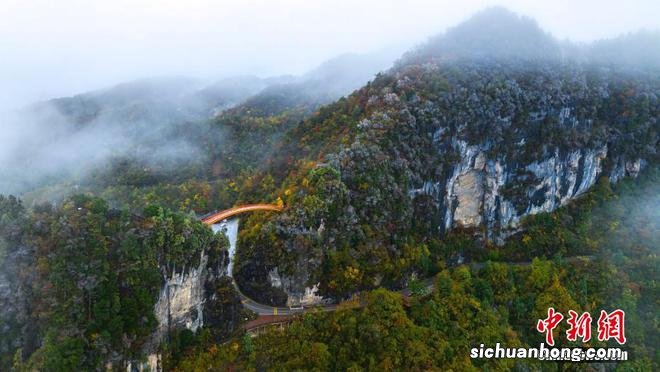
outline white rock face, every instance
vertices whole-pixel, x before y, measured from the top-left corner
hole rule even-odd
[[[208,256],[206,252],[202,252],[200,258],[199,265],[195,268],[185,269],[178,273],[174,273],[171,277],[167,279],[161,291],[157,302],[154,311],[159,324],[157,332],[160,336],[160,341],[167,332],[169,328],[183,327],[195,331],[203,325],[203,305],[205,301],[204,288],[204,284],[206,280]]]
[[[642,159],[637,159],[633,161],[627,161],[621,157],[618,157],[615,161],[614,166],[609,176],[611,184],[617,182],[626,176],[636,178],[641,170],[646,165],[646,161]]]
[[[562,158],[557,150],[554,156],[542,162],[529,164],[526,169],[532,172],[541,181],[527,194],[531,202],[524,214],[535,214],[541,212],[550,212],[577,196],[585,192],[594,185],[598,177],[602,172],[601,162],[607,155],[607,146],[597,150],[577,150]],[[538,203],[539,196],[538,192],[542,192],[541,198],[544,202]]]
[[[300,298],[299,302],[301,306],[310,306],[322,303],[324,302],[324,298],[318,295],[319,287],[320,283],[316,283],[312,288],[306,287],[304,293]],[[293,304],[288,306],[294,306]]]
[[[421,194],[429,195],[442,207],[440,211],[444,214],[444,222],[441,229],[446,231],[456,227],[474,227],[484,224],[487,228],[487,238],[499,243],[518,227],[521,218],[527,215],[545,212],[551,212],[589,190],[603,172],[603,160],[609,155],[607,146],[594,149],[578,149],[564,154],[557,149],[545,159],[527,164],[509,164],[504,158],[487,159],[488,144],[470,145],[460,140],[453,140],[451,144],[461,157],[452,168],[450,175],[444,179],[423,180],[420,186],[410,188],[409,195],[412,199]],[[618,158],[610,171],[610,179],[614,182],[626,176],[636,177],[645,164],[644,160],[627,161]],[[518,187],[524,193],[516,200],[508,199],[504,191],[512,187]],[[529,174],[523,178],[516,170],[524,169]],[[564,115],[569,115],[568,109]]]
[[[481,149],[477,146],[470,146],[464,141],[454,141],[454,147],[461,153],[461,160],[454,168],[453,173],[446,183],[446,195],[444,199],[446,208],[445,221],[445,229],[448,230],[454,225],[454,209],[459,202],[456,195],[473,193],[477,195],[478,190],[469,190],[463,191],[464,188],[459,185],[455,188],[454,186],[458,179],[462,176],[474,169],[475,161],[477,155],[481,154]],[[470,179],[466,179],[463,184],[469,184]],[[469,197],[466,195],[463,199],[465,204],[465,200]],[[434,197],[438,198],[440,196],[436,195]],[[469,213],[469,205],[467,208]]]
[[[311,306],[325,303],[327,300],[318,294],[319,287],[320,282],[311,287],[304,287],[302,291],[294,289],[297,288],[295,281],[285,276],[279,275],[277,267],[276,267],[269,272],[269,281],[273,287],[283,289],[288,296],[286,306],[290,307]]]
[[[584,156],[584,165],[582,175],[582,181],[578,189],[574,192],[572,196],[577,196],[587,191],[596,182],[598,177],[602,173],[602,168],[601,164],[602,160],[606,158],[607,154],[607,148],[606,146],[596,151],[591,150],[586,152]]]
[[[200,260],[197,267],[176,272],[166,279],[154,308],[154,313],[159,324],[146,347],[147,351],[154,351],[159,344],[165,339],[169,329],[186,328],[195,331],[203,325],[203,308],[205,300],[204,284],[208,275],[207,271],[208,257],[204,250],[200,255]],[[156,353],[150,353],[146,363],[134,362],[128,364],[127,371],[160,371],[162,368],[160,364],[160,355]]]
[[[483,171],[471,170],[464,174],[458,176],[453,188],[453,191],[456,196],[457,205],[453,217],[454,223],[467,227],[476,226],[481,224],[481,219],[483,196]]]
[[[154,313],[158,322],[158,327],[152,337],[147,349],[154,350],[156,346],[162,342],[170,329],[185,328],[194,332],[204,325],[204,306],[206,302],[205,283],[214,276],[231,275],[231,268],[233,256],[236,248],[239,219],[233,219],[211,226],[214,232],[223,232],[227,235],[230,244],[229,251],[229,262],[225,267],[224,271],[220,271],[210,268],[208,262],[209,258],[207,252],[201,251],[199,262],[196,267],[179,270],[173,270],[173,274],[166,278],[154,308]],[[129,364],[128,369],[137,369],[141,371],[155,371],[160,370],[159,361],[161,357],[157,354],[150,354],[146,363],[134,363],[133,367]]]

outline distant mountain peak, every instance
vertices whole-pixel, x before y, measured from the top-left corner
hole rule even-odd
[[[509,59],[540,60],[560,58],[561,53],[557,41],[549,34],[542,30],[534,19],[519,15],[503,7],[498,6],[485,9],[476,13],[465,21],[449,29],[444,33],[431,38],[427,43],[410,55],[414,59],[424,58],[447,59]]]

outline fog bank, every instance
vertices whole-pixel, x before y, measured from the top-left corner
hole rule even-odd
[[[262,77],[286,74],[301,74],[328,59],[346,52],[363,53],[389,46],[411,46],[466,19],[475,12],[488,6],[499,5],[537,20],[542,28],[561,40],[586,41],[612,37],[642,28],[659,29],[660,2],[653,0],[618,1],[610,0],[587,0],[583,1],[469,0],[454,1],[414,0],[313,1],[293,0],[278,1],[206,0],[175,1],[171,0],[121,0],[111,1],[89,0],[4,0],[0,8],[0,110],[26,105],[37,100],[70,95],[140,78],[179,75],[217,79],[221,77],[250,74]]]

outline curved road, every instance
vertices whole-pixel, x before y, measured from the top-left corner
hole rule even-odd
[[[335,304],[323,305],[318,305],[311,307],[275,307],[259,303],[251,299],[243,294],[234,281],[234,286],[244,307],[261,316],[266,315],[270,315],[283,316],[299,314],[312,309],[320,309],[324,311],[331,311],[335,310],[336,306]]]
[[[275,307],[259,303],[249,298],[242,293],[235,282],[232,277],[233,285],[239,296],[244,307],[259,315],[265,322],[256,322],[260,325],[264,324],[281,322],[282,319],[313,309],[321,309],[324,311],[332,311],[336,309],[336,304],[324,305],[305,308]],[[213,225],[235,215],[246,212],[259,210],[274,211],[282,211],[285,207],[271,204],[251,204],[236,207],[215,213],[201,219],[202,222],[208,225]],[[434,278],[425,278],[421,283],[425,291],[431,291],[433,287]],[[574,262],[580,260],[590,260],[594,258],[593,256],[574,256],[564,258],[565,262]],[[486,263],[483,262],[466,263],[474,269],[481,269]],[[524,266],[531,264],[531,260],[526,262],[504,262],[508,264]],[[411,297],[410,289],[406,288],[399,292],[405,297]]]
[[[246,296],[241,292],[236,283],[232,278],[233,285],[239,296],[243,306],[261,316],[270,315],[282,316],[298,314],[308,310],[301,307],[296,308],[284,307],[275,307],[259,303]],[[210,226],[241,213],[260,210],[269,211],[276,211],[278,212],[283,210],[283,206],[271,204],[249,204],[235,207],[212,214],[201,219],[202,222]],[[322,307],[325,311],[334,310],[335,305],[327,305]]]

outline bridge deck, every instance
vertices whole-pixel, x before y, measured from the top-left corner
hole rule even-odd
[[[247,205],[239,206],[216,213],[206,217],[202,219],[202,222],[208,225],[212,225],[235,215],[246,212],[259,210],[272,211],[279,211],[283,210],[283,206],[276,205],[272,204],[251,204]]]

